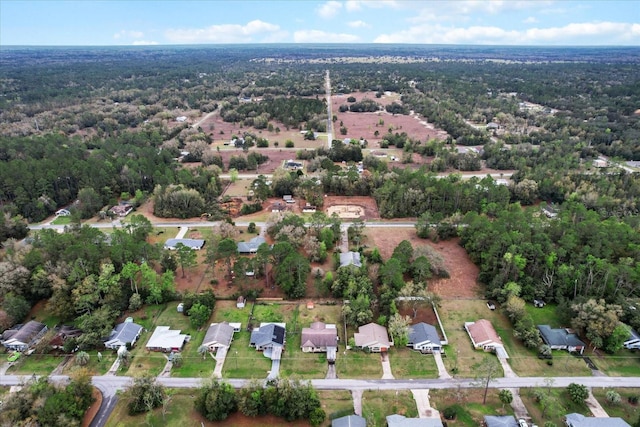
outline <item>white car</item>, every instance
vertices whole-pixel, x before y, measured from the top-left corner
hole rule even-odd
[[[527,422],[523,419],[522,418],[518,420],[519,427],[529,427]]]

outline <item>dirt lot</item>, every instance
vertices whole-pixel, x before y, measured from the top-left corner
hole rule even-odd
[[[342,105],[349,105],[346,99],[350,96],[354,96],[358,102],[366,98],[377,102],[382,105],[387,105],[393,102],[399,102],[400,96],[396,94],[384,95],[380,98],[375,98],[375,92],[354,93],[332,96],[332,113],[337,116],[335,138],[351,138],[356,139],[365,138],[369,143],[369,148],[379,148],[379,143],[391,127],[394,132],[406,132],[409,137],[423,141],[434,138],[445,139],[447,135],[444,131],[435,129],[433,125],[429,124],[418,116],[404,115],[393,115],[384,111],[372,113],[353,113],[349,112],[341,113],[338,108]],[[348,131],[346,135],[339,135],[337,130],[341,121]],[[379,136],[373,135],[377,129]],[[378,124],[381,119],[385,124]]]
[[[324,200],[324,206],[325,212],[329,207],[339,205],[355,205],[364,208],[364,212],[365,214],[364,219],[379,219],[380,217],[374,197],[350,196],[327,196]]]
[[[450,275],[449,279],[432,279],[428,282],[430,288],[444,299],[477,298],[481,297],[481,290],[477,278],[479,271],[478,267],[472,263],[464,249],[458,245],[458,238],[447,241],[441,241],[437,243],[428,240],[417,238],[414,228],[391,228],[385,229],[379,228],[373,229],[369,228],[366,232],[367,238],[365,242],[370,248],[377,247],[384,259],[388,259],[397,245],[403,240],[409,240],[414,247],[428,245],[437,250],[444,258],[446,267]]]
[[[294,148],[290,149],[282,148],[254,148],[249,151],[254,151],[269,157],[268,161],[258,166],[257,170],[253,171],[240,171],[239,174],[271,174],[278,168],[282,166],[284,161],[296,159],[296,152],[302,148]],[[246,156],[246,153],[243,153],[242,149],[232,149],[226,148],[220,150],[219,154],[222,158],[227,171],[230,158],[233,156]],[[201,165],[199,163],[192,163],[193,167]]]

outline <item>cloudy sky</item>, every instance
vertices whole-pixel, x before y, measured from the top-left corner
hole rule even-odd
[[[611,1],[521,0],[464,0],[457,1],[383,0],[311,1],[304,0],[276,1],[257,0],[251,1],[78,1],[36,1],[0,0],[0,46],[13,45],[144,45],[254,43],[392,43],[535,45],[625,45],[640,46],[640,2],[636,0]]]

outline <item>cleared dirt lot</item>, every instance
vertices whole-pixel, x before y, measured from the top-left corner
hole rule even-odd
[[[365,231],[366,239],[365,243],[371,248],[377,247],[385,260],[391,257],[394,249],[401,241],[406,240],[410,241],[414,247],[428,245],[435,249],[444,259],[450,278],[432,279],[428,281],[429,288],[444,299],[457,299],[478,298],[482,297],[481,287],[477,280],[479,270],[477,266],[472,263],[464,249],[458,245],[458,238],[447,241],[441,241],[437,243],[427,240],[418,238],[414,228],[377,228],[373,229],[369,228]]]
[[[324,198],[324,203],[323,208],[328,215],[329,213],[329,208],[337,206],[358,206],[364,209],[364,219],[379,219],[380,217],[374,197],[352,196],[328,196]]]

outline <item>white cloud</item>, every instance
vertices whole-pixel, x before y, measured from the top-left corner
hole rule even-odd
[[[258,20],[254,20],[244,25],[234,24],[213,25],[207,28],[181,29],[170,29],[165,32],[165,36],[170,42],[177,43],[240,43],[263,42],[271,42],[275,36],[278,40],[283,36],[283,32],[278,25],[273,24]]]
[[[377,8],[375,9],[386,7],[397,8],[399,5],[398,1],[394,0],[347,0],[345,3],[345,9],[350,12],[359,11],[366,7],[371,8]]]
[[[481,26],[459,27],[438,25],[426,26],[415,26],[399,32],[380,35],[373,41],[379,43],[417,43],[440,44],[494,44],[517,45],[552,44],[587,45],[636,44],[640,43],[640,24],[635,24],[611,22],[596,22],[594,23],[572,23],[562,27],[534,28],[523,30],[507,30],[494,26]]]
[[[144,37],[144,33],[140,31],[125,30],[121,30],[113,35],[114,40],[115,39],[126,38],[140,38]]]
[[[294,43],[352,43],[359,42],[360,38],[356,35],[340,33],[329,33],[318,30],[305,30],[294,32]]]
[[[338,14],[338,13],[342,8],[342,3],[335,1],[328,1],[319,7],[317,10],[318,15],[324,18],[331,18]]]
[[[158,42],[154,41],[138,40],[134,41],[133,41],[132,45],[137,46],[143,46],[154,45],[158,45]]]
[[[370,28],[371,26],[365,22],[361,20],[358,20],[354,21],[348,22],[348,26],[354,28]]]
[[[486,15],[494,16],[501,14],[506,14],[516,11],[523,11],[528,9],[539,11],[541,7],[547,7],[555,3],[550,0],[527,1],[521,0],[461,0],[457,1],[444,1],[412,2],[402,3],[408,8],[415,9],[414,13],[407,21],[413,23],[450,21],[463,22],[480,18]]]
[[[538,22],[537,18],[533,17],[534,16],[530,16],[528,17],[522,21],[523,23],[527,24],[536,23]]]

